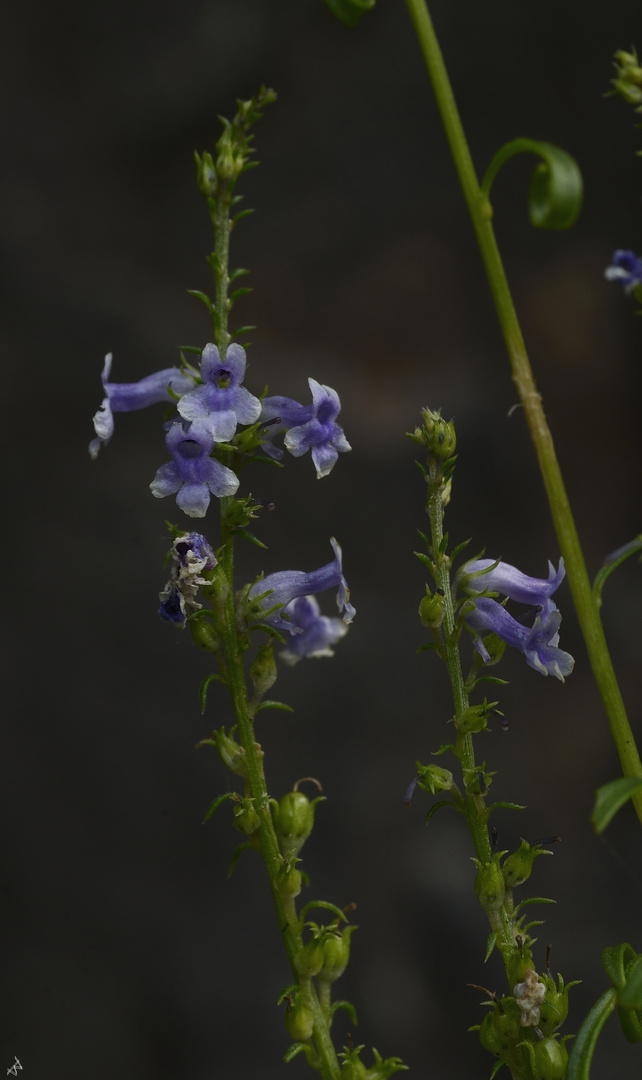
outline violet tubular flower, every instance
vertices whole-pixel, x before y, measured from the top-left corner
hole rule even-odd
[[[625,293],[630,294],[636,286],[642,286],[642,258],[636,256],[634,251],[618,249],[613,254],[611,264],[605,271],[605,278],[610,281],[619,281],[623,286]]]
[[[107,445],[112,437],[114,429],[113,413],[139,410],[153,404],[174,401],[168,387],[176,395],[184,394],[194,388],[194,379],[176,367],[166,368],[147,376],[135,383],[113,383],[109,381],[113,355],[109,352],[105,357],[101,379],[106,396],[93,418],[96,437],[88,444],[91,457],[95,459],[102,444]]]
[[[270,433],[271,438],[280,431],[286,431],[284,442],[286,449],[295,457],[303,456],[309,449],[319,479],[329,474],[337,461],[339,452],[345,452],[351,449],[342,429],[335,421],[342,407],[338,394],[330,387],[309,378],[308,382],[312,395],[312,405],[304,406],[293,400],[283,397],[269,397],[264,400],[261,415],[262,421],[269,421],[278,417],[280,422]],[[270,456],[280,458],[283,452],[268,442],[262,445]]]
[[[149,488],[155,497],[160,498],[175,494],[177,504],[189,517],[204,517],[209,506],[211,493],[220,498],[235,493],[240,483],[234,472],[210,456],[214,447],[214,440],[207,432],[176,421],[170,427],[165,442],[173,460],[159,468]]]
[[[193,423],[196,429],[207,433],[214,442],[227,442],[233,438],[238,424],[250,425],[257,421],[261,412],[261,402],[242,385],[246,366],[246,351],[237,343],[230,344],[223,360],[216,345],[210,342],[203,350],[200,367],[203,383],[183,396],[178,405],[179,414],[185,420]]]
[[[483,642],[483,634],[495,633],[506,643],[522,652],[529,666],[545,675],[551,674],[562,681],[574,668],[574,657],[558,648],[561,615],[551,598],[565,575],[564,562],[561,558],[557,572],[549,561],[549,579],[531,578],[509,564],[488,559],[470,561],[463,569],[460,579],[462,586],[468,593],[495,592],[532,607],[528,617],[532,618],[534,607],[536,616],[530,626],[514,618],[504,606],[489,596],[473,595],[463,610],[465,622],[475,636],[475,646],[485,662],[489,662],[491,658]]]
[[[338,585],[337,604],[344,623],[349,624],[355,615],[355,609],[349,601],[350,592],[342,568],[342,554],[340,546],[335,539],[330,539],[335,555],[333,561],[318,569],[307,573],[302,571],[283,571],[274,573],[254,583],[248,592],[248,600],[254,617],[279,629],[296,635],[304,632],[304,628],[299,626],[286,616],[284,609],[297,598],[320,593]]]
[[[291,619],[288,627],[291,637],[288,647],[280,652],[281,659],[292,666],[303,658],[315,658],[330,657],[334,655],[332,647],[348,632],[348,626],[341,619],[321,615],[319,605],[314,595],[300,597],[288,604],[282,613]]]

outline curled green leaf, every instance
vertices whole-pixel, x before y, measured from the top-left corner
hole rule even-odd
[[[481,187],[482,192],[489,204],[490,190],[494,179],[504,162],[521,153],[533,153],[541,159],[532,174],[528,198],[530,222],[537,228],[550,229],[567,229],[576,221],[581,208],[583,189],[582,177],[577,163],[567,152],[549,143],[522,138],[504,144],[494,156],[484,176]]]
[[[617,812],[634,794],[642,789],[642,778],[636,777],[621,777],[602,786],[597,790],[595,804],[591,816],[591,823],[598,834],[602,833]]]
[[[360,19],[364,13],[374,7],[375,0],[325,0],[326,5],[339,21],[352,28],[356,27]]]
[[[642,535],[639,535],[629,542],[616,550],[606,557],[602,566],[596,575],[593,585],[593,594],[597,607],[601,607],[602,601],[602,591],[607,580],[613,571],[616,569],[632,555],[637,553],[642,552]]]

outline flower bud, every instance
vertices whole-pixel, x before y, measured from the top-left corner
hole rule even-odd
[[[207,617],[190,619],[186,622],[190,630],[193,642],[198,647],[210,651],[217,652],[220,648],[220,640],[213,625]]]
[[[615,53],[616,69],[616,77],[612,82],[615,89],[629,104],[638,105],[642,102],[642,67],[640,67],[636,53],[631,53],[621,50]]]
[[[480,1041],[483,1047],[498,1057],[517,1044],[523,1038],[523,1031],[520,1025],[520,1011],[512,997],[505,997],[484,1018],[481,1025],[479,1035]]]
[[[558,1041],[554,1035],[540,1040],[535,1043],[525,1042],[524,1044],[529,1055],[533,1080],[565,1080],[567,1072],[568,1056],[564,1043]]]
[[[294,864],[297,860],[285,859],[279,869],[276,881],[277,887],[282,897],[294,897],[300,894],[302,883],[302,876],[300,871],[296,868]]]
[[[293,791],[286,794],[273,809],[274,824],[281,852],[285,857],[297,854],[312,831],[314,820],[314,809],[321,796],[311,802],[303,792]]]
[[[464,713],[458,725],[459,729],[463,732],[472,733],[478,733],[487,729],[488,719],[488,712],[491,707],[485,700],[484,703],[469,707]],[[498,704],[495,701],[493,705]]]
[[[567,1017],[569,1007],[568,994],[571,987],[578,984],[576,980],[565,986],[562,976],[558,974],[558,985],[556,989],[554,980],[545,974],[542,978],[546,988],[545,995],[540,1007],[540,1021],[538,1026],[544,1035],[550,1035],[560,1027]]]
[[[318,978],[327,982],[334,982],[342,975],[346,968],[349,960],[351,934],[358,927],[354,926],[348,926],[343,931],[331,930],[323,937],[323,965],[318,974]]]
[[[422,625],[436,631],[442,624],[444,616],[444,597],[437,592],[432,594],[426,585],[426,594],[420,602],[418,611]]]
[[[530,876],[534,859],[539,855],[553,853],[537,846],[532,846],[522,838],[519,849],[507,857],[503,865],[502,870],[507,887],[511,888],[523,884]]]
[[[223,727],[213,733],[213,740],[216,744],[216,748],[224,764],[232,771],[236,774],[246,778],[246,768],[245,763],[246,757],[244,748],[239,745],[232,737],[227,735]]]
[[[339,1056],[344,1058],[340,1074],[341,1080],[367,1080],[368,1072],[360,1057],[360,1053],[365,1047],[361,1045],[348,1050],[347,1048]]]
[[[250,675],[258,698],[262,697],[273,685],[277,677],[277,668],[274,656],[274,643],[271,638],[268,643],[261,645],[250,667]]]
[[[524,981],[527,971],[532,970],[534,966],[532,954],[528,948],[524,946],[520,949],[516,946],[503,946],[499,946],[505,966],[507,977],[510,986],[513,986]]]
[[[303,946],[295,958],[295,966],[300,976],[305,978],[317,975],[324,963],[324,954],[323,943],[320,938],[315,936],[313,939]]]
[[[233,823],[235,828],[249,836],[256,832],[260,826],[261,822],[259,817],[254,808],[252,799],[248,797],[243,797],[234,807],[234,819]]]
[[[448,770],[435,765],[429,765],[425,766],[417,762],[418,778],[418,785],[433,795],[443,791],[450,791],[453,786],[453,774]]]
[[[313,1014],[309,1006],[304,1004],[300,991],[294,994],[289,1002],[284,1019],[287,1030],[296,1041],[305,1042],[312,1037],[314,1026]]]
[[[494,855],[489,863],[483,864],[479,863],[474,886],[477,897],[484,910],[488,912],[498,910],[503,902],[505,893],[505,882],[499,862],[500,854]]]
[[[423,423],[422,427],[415,430],[415,439],[422,442],[431,453],[435,457],[442,461],[446,460],[454,454],[456,447],[456,438],[454,421],[444,421],[439,411],[434,412],[426,408],[422,409]]]
[[[197,185],[201,193],[206,197],[212,197],[216,194],[217,182],[214,164],[212,157],[208,152],[204,152],[201,158],[195,151]]]

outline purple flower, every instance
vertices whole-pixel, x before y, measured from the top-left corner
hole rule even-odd
[[[312,405],[303,406],[291,399],[277,396],[265,398],[260,418],[265,422],[278,418],[280,423],[270,429],[270,438],[281,431],[286,431],[284,445],[294,457],[302,456],[309,448],[319,478],[328,475],[338,458],[338,453],[347,451],[351,449],[342,429],[336,422],[341,406],[338,394],[331,388],[309,377],[308,381],[312,396]],[[262,447],[272,457],[280,458],[283,452],[266,441]]]
[[[183,374],[179,368],[175,367],[160,370],[134,383],[113,383],[109,382],[113,354],[109,353],[105,357],[102,380],[105,396],[101,405],[93,419],[96,437],[89,445],[90,456],[95,459],[102,444],[107,444],[111,439],[114,428],[113,412],[135,411],[159,402],[173,401],[172,397],[168,391],[169,385],[175,395],[183,394],[192,389],[195,381],[191,376]]]
[[[605,277],[610,281],[620,281],[626,293],[630,294],[635,287],[642,285],[642,259],[636,256],[634,251],[618,249],[613,253],[611,264],[605,271]]]
[[[165,442],[173,460],[159,468],[150,486],[153,496],[160,498],[175,494],[177,505],[190,517],[204,517],[210,502],[210,492],[219,498],[236,493],[239,482],[234,472],[210,456],[214,446],[214,440],[207,432],[184,423],[176,422],[170,426]]]
[[[294,634],[303,633],[305,629],[285,617],[284,608],[297,598],[323,592],[338,585],[337,604],[344,623],[351,623],[356,611],[349,601],[349,589],[343,573],[341,548],[335,539],[330,539],[335,555],[334,560],[317,570],[308,573],[300,571],[284,571],[274,573],[256,582],[249,590],[248,599],[253,608],[253,615],[260,621],[264,621],[280,629]]]
[[[293,665],[305,657],[314,658],[329,657],[334,655],[332,647],[347,633],[348,627],[341,619],[321,616],[318,602],[313,595],[300,597],[288,604],[281,614],[288,616],[290,620],[288,627],[291,637],[290,645],[279,654],[288,664]]]
[[[545,675],[552,674],[563,682],[565,677],[573,671],[574,657],[558,648],[561,613],[554,607],[540,611],[530,628],[521,624],[500,604],[491,598],[481,597],[469,603],[475,604],[472,610],[465,610],[464,616],[466,623],[475,635],[475,646],[485,662],[489,662],[491,658],[482,640],[482,635],[493,632],[508,644],[522,652],[529,666]]]
[[[159,595],[161,603],[158,609],[159,616],[167,621],[173,622],[181,628],[185,627],[188,607],[197,610],[202,607],[196,600],[198,586],[209,583],[202,576],[202,571],[214,569],[217,562],[214,553],[205,537],[198,533],[193,532],[176,537],[173,543],[171,553],[172,563],[169,580]]]
[[[539,579],[530,577],[508,563],[489,559],[481,559],[473,560],[466,564],[460,574],[460,584],[467,593],[496,592],[521,603],[539,607],[543,610],[551,610],[556,607],[551,598],[565,576],[564,559],[560,558],[557,573],[549,560],[549,579]]]
[[[203,383],[183,396],[178,405],[178,412],[184,420],[192,422],[211,437],[213,442],[227,442],[232,439],[239,423],[248,425],[256,422],[261,412],[261,402],[242,385],[246,364],[245,350],[238,344],[233,343],[228,347],[225,358],[221,359],[217,346],[211,343],[203,349],[200,368]]]
[[[458,576],[461,587],[474,598],[464,606],[464,620],[475,636],[475,646],[486,663],[492,659],[483,642],[483,634],[494,632],[505,642],[523,653],[528,664],[545,675],[552,674],[561,680],[573,670],[574,662],[572,657],[558,648],[561,615],[551,598],[565,576],[564,562],[561,557],[557,572],[549,561],[549,579],[529,577],[510,564],[490,559],[472,560],[463,567]],[[479,596],[483,592],[499,593],[508,598],[529,606],[531,610],[519,622],[503,606],[489,596]],[[524,624],[534,615],[534,620],[531,627]]]

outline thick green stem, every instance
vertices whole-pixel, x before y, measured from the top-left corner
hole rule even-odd
[[[642,778],[642,766],[610,657],[597,606],[594,600],[578,536],[550,431],[535,382],[491,223],[492,209],[480,189],[446,70],[425,0],[406,0],[433,87],[452,154],[480,249],[511,364],[512,376],[517,387],[539,463],[561,552],[564,558],[572,595],[592,668],[605,709],[624,775]],[[642,823],[642,792],[632,797],[636,811]]]

